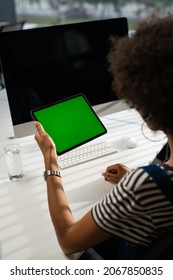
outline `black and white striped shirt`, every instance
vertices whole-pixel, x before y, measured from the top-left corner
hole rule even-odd
[[[104,230],[123,239],[132,244],[148,245],[149,243],[161,233],[167,230],[168,228],[173,227],[173,205],[149,176],[142,168],[140,168],[130,172],[126,175],[123,178],[104,199],[97,204],[92,209],[93,218],[97,225]],[[173,168],[165,167],[172,180],[173,180]]]

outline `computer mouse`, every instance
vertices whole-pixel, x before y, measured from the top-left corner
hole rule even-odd
[[[125,147],[130,149],[131,148],[135,148],[137,146],[137,142],[135,138],[130,136],[122,136],[121,141],[122,139],[122,142]]]

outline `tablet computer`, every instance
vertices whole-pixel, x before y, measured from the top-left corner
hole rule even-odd
[[[31,115],[33,119],[39,121],[43,126],[45,130],[50,136],[53,140],[56,146],[57,154],[60,155],[68,151],[92,140],[108,132],[105,127],[97,115],[92,108],[90,104],[86,98],[84,94],[78,94],[54,103],[49,104],[45,106],[37,108],[31,111]]]

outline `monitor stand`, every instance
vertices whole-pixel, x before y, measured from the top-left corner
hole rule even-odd
[[[36,131],[34,124],[34,121],[30,121],[32,122],[23,123],[25,124],[14,125],[14,134],[16,138],[26,137],[27,136],[34,135]]]

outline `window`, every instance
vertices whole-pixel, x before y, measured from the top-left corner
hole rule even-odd
[[[95,19],[108,18],[119,17],[124,16],[128,18],[129,25],[129,29],[135,29],[136,24],[141,18],[145,17],[154,11],[156,11],[162,14],[173,11],[173,7],[172,0],[135,0],[78,0],[14,0],[17,20],[19,21],[23,20],[29,24],[39,25],[62,24],[72,22],[91,20]]]

